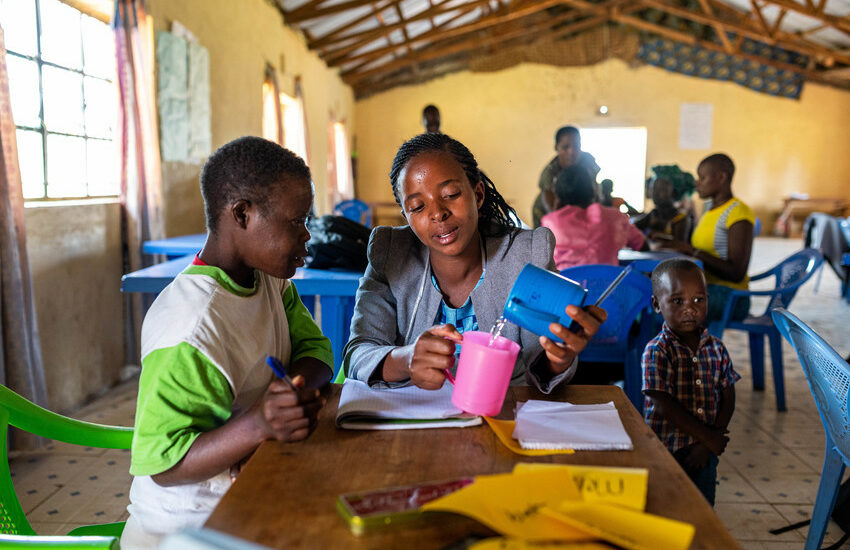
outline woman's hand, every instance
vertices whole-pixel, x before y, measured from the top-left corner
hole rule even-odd
[[[455,343],[462,343],[462,336],[452,324],[435,326],[423,332],[411,346],[412,348],[408,365],[409,375],[411,382],[422,389],[436,390],[441,388],[446,378],[444,371],[452,367],[455,361]]]
[[[575,358],[587,345],[590,340],[596,333],[601,325],[607,318],[607,312],[596,306],[588,306],[581,308],[570,304],[566,309],[567,315],[579,324],[578,332],[572,332],[566,327],[558,323],[553,323],[548,327],[552,333],[562,339],[564,343],[557,343],[544,336],[540,336],[540,342],[545,352],[553,374],[557,375],[565,371],[573,362]]]

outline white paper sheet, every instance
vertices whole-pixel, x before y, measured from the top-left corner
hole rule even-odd
[[[706,150],[712,148],[713,114],[713,105],[705,103],[682,103],[680,107],[679,134],[679,148],[683,150]]]
[[[621,450],[631,450],[633,445],[623,426],[616,408],[612,402],[588,405],[576,405],[569,403],[532,400],[518,404],[516,416],[516,426],[513,435],[524,449]]]

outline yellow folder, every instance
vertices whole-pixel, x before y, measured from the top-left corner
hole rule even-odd
[[[587,502],[603,502],[609,504],[614,504],[638,511],[645,510],[648,479],[648,470],[641,468],[625,468],[596,466],[552,464],[546,463],[519,463],[514,467],[514,472],[521,472],[545,469],[564,469],[570,472],[583,500]]]
[[[470,485],[446,496],[426,504],[422,510],[448,511],[468,516],[507,536],[531,540],[589,540],[597,537],[555,518],[541,514],[542,507],[556,508],[563,500],[579,500],[580,495],[569,471],[534,470],[526,472],[480,476]]]

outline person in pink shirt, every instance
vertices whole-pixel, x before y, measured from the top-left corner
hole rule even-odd
[[[593,183],[587,171],[572,165],[562,170],[557,179],[555,188],[557,200],[557,209],[541,218],[541,225],[550,229],[555,237],[554,260],[559,271],[576,265],[599,264],[618,265],[617,254],[619,249],[627,247],[637,250],[646,249],[646,241],[644,235],[636,228],[630,224],[628,217],[615,208],[605,206],[594,201]]]

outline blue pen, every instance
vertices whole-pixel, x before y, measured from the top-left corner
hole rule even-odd
[[[295,387],[293,382],[286,372],[285,368],[281,361],[277,358],[273,356],[267,356],[266,362],[271,369],[277,377],[284,381],[295,391],[297,391]]]

